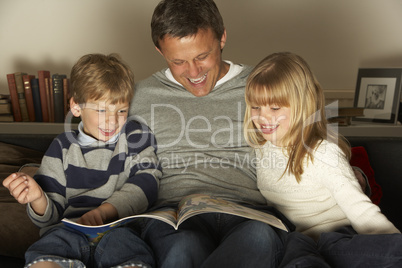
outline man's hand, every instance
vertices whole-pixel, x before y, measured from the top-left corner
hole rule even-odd
[[[358,181],[363,191],[364,193],[367,185],[366,181],[364,177],[359,170],[353,169],[353,170]]]
[[[364,193],[369,197],[371,197],[371,188],[366,177],[362,174],[364,174],[362,170],[361,172],[361,169],[357,167],[353,167],[353,170],[358,181],[362,189],[363,193]]]

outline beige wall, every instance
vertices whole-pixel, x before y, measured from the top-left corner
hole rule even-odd
[[[325,89],[342,90],[355,88],[358,67],[402,67],[402,0],[219,0],[215,0],[224,18],[228,34],[228,41],[223,54],[224,58],[237,62],[253,65],[270,53],[278,51],[290,51],[300,54],[308,61]],[[109,53],[118,51],[134,70],[137,80],[143,79],[165,66],[163,59],[154,49],[150,36],[150,19],[154,8],[160,0],[0,0],[0,93],[8,93],[6,74],[19,71],[37,74],[38,69],[46,69],[54,73],[69,73],[72,66],[77,59],[84,54],[94,52]]]

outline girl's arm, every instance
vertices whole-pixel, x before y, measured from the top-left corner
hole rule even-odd
[[[323,177],[323,182],[331,192],[337,203],[349,220],[352,226],[358,233],[365,234],[374,234],[397,233],[401,233],[381,212],[379,207],[371,202],[368,196],[364,194],[351,166],[343,155],[338,146],[330,144],[326,151],[326,155],[330,160],[325,163],[326,165],[327,175]]]

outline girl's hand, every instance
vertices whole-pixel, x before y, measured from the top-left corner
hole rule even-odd
[[[21,204],[30,203],[38,200],[42,197],[44,197],[43,192],[41,188],[32,177],[24,173],[17,172],[10,175],[3,181],[3,185],[9,190],[11,195]]]

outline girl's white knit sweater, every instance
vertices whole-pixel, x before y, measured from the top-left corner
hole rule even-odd
[[[281,177],[286,167],[288,158],[282,148],[274,146],[269,141],[260,149],[255,150],[259,160],[257,164],[257,179],[258,187],[269,204],[274,206],[296,225],[296,230],[317,239],[322,232],[334,231],[343,226],[351,225],[358,233],[369,234],[400,233],[395,227],[380,211],[379,207],[372,203],[368,197],[363,193],[351,167],[339,147],[335,144],[324,141],[314,150],[314,162],[303,161],[304,171],[301,178],[301,182],[297,183],[295,176],[287,172]]]

